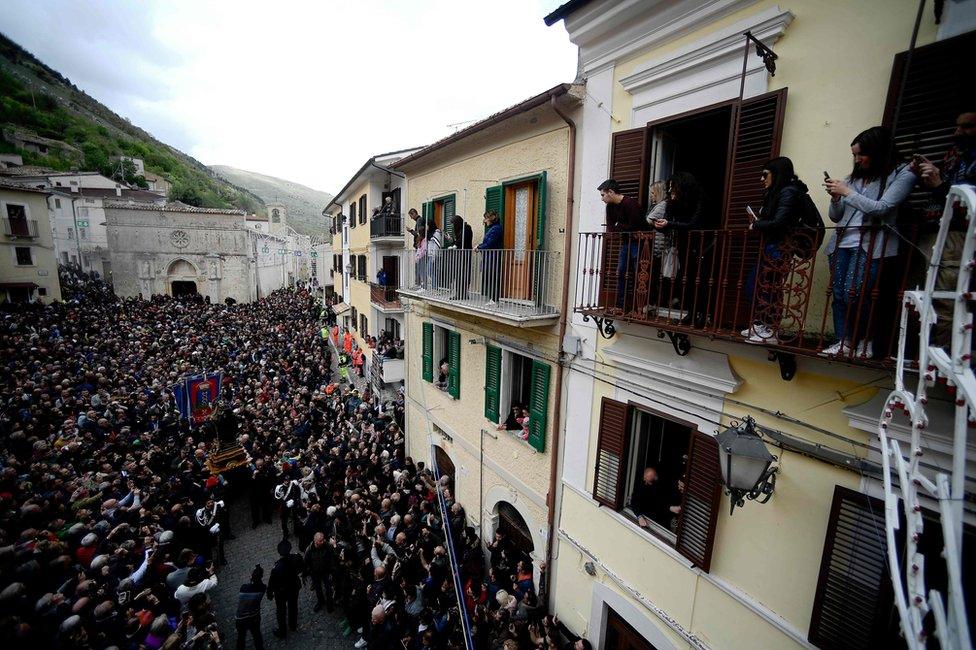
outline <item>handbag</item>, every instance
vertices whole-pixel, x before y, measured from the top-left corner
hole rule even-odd
[[[661,276],[673,280],[677,277],[680,266],[679,257],[677,247],[671,245],[664,253],[662,257],[661,270]]]

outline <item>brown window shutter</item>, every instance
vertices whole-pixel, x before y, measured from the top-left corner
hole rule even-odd
[[[685,489],[681,506],[681,516],[676,535],[675,549],[704,571],[709,571],[717,518],[721,497],[721,476],[718,458],[718,445],[713,436],[696,431],[692,435],[689,446],[688,463],[685,479]]]
[[[972,82],[972,54],[976,48],[976,32],[969,32],[958,36],[917,48],[913,53],[902,97],[902,101],[894,136],[900,152],[906,158],[917,153],[936,163],[940,163],[951,146],[957,116],[964,111],[969,110],[976,100],[976,91]],[[895,56],[893,64],[884,116],[883,124],[891,128],[907,59],[907,51]],[[912,195],[911,202],[915,207],[922,207],[931,193],[920,186]]]
[[[627,428],[629,411],[627,404],[604,397],[602,401],[597,446],[597,458],[593,492],[594,500],[617,511],[622,507],[623,497],[625,455],[627,446],[628,432]]]
[[[649,129],[642,127],[635,129],[613,133],[612,140],[610,171],[609,177],[619,182],[621,194],[638,199],[642,207],[646,207],[648,176],[649,171],[647,162],[648,142]]]
[[[724,224],[726,228],[745,228],[750,224],[745,206],[752,206],[757,213],[762,201],[763,191],[759,178],[763,167],[770,159],[779,156],[787,89],[780,90],[743,100],[735,111],[733,144],[732,145]]]
[[[882,500],[836,485],[827,529],[821,566],[815,597],[808,638],[810,642],[821,648],[858,648],[904,647],[898,638],[897,614],[893,610],[893,594],[888,571],[884,505]]]
[[[786,88],[744,100],[733,110],[733,132],[729,158],[723,227],[727,229],[745,229],[750,225],[746,207],[750,205],[757,214],[763,202],[763,190],[760,180],[763,165],[779,154],[787,92]],[[730,236],[726,238],[724,256],[727,279],[731,287],[746,278],[738,276],[755,267],[759,256],[759,237]],[[733,290],[726,293],[723,301],[721,326],[735,330],[748,325],[751,297],[742,292]]]

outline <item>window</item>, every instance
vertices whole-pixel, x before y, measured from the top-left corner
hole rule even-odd
[[[12,236],[19,237],[25,237],[30,236],[30,225],[27,219],[26,206],[13,204],[7,204],[6,207],[9,231]]]
[[[364,314],[360,314],[360,331],[361,335],[365,337],[369,334],[368,325],[368,317]]]
[[[62,252],[61,255],[61,260],[63,264],[67,265],[69,262],[68,253],[66,252]]]
[[[39,287],[37,290],[39,296],[46,296],[47,294],[47,288],[43,287]]]
[[[350,317],[351,323],[350,327],[355,330],[357,327],[358,319],[358,315],[356,307],[351,307],[350,312]]]
[[[75,237],[73,228],[69,227],[67,230],[67,234],[69,239],[74,239]]]
[[[593,496],[596,501],[631,518],[642,517],[644,528],[673,544],[676,550],[707,572],[709,568],[721,495],[721,475],[718,463],[718,449],[714,437],[697,431],[690,426],[606,397],[602,401],[598,434]]]
[[[358,255],[356,259],[357,263],[357,276],[360,281],[367,281],[367,260],[366,255]]]
[[[422,204],[422,216],[433,220],[437,228],[441,229],[445,237],[453,237],[452,220],[455,213],[456,199],[456,195],[452,194]]]
[[[489,344],[486,349],[485,416],[489,421],[515,426],[509,420],[510,413],[515,418],[525,417],[527,411],[529,419],[527,442],[539,452],[545,452],[546,427],[548,418],[549,385],[551,368],[548,364]],[[511,428],[514,435],[524,436],[524,429]],[[512,410],[517,405],[521,413],[516,417]]]
[[[85,240],[87,239],[87,233],[85,228],[79,228],[78,230],[80,239]]]
[[[456,399],[460,399],[460,376],[461,372],[460,335],[457,331],[447,329],[426,321],[423,325],[422,376],[425,381],[433,383]]]
[[[367,220],[367,195],[363,194],[359,199],[359,220],[361,224],[365,224]]]
[[[55,206],[58,210],[59,209],[62,207],[60,198],[55,198],[54,203],[55,201]]]
[[[31,247],[15,247],[16,260],[16,264],[20,266],[28,266],[33,264]]]
[[[349,228],[355,228],[357,224],[357,203],[353,202],[349,204]]]

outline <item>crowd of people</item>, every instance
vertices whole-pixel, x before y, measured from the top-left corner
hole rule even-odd
[[[213,304],[196,298],[117,298],[103,282],[73,270],[62,274],[65,302],[5,306],[0,333],[4,370],[0,429],[0,637],[6,647],[111,648],[214,648],[233,643],[263,647],[261,614],[274,601],[277,637],[288,638],[300,625],[296,605],[303,589],[316,599],[315,611],[339,609],[358,648],[463,648],[466,630],[477,648],[562,648],[558,623],[545,613],[533,580],[533,566],[501,532],[488,544],[489,560],[460,503],[452,499],[451,478],[404,455],[403,398],[385,403],[333,378],[331,336],[324,336],[320,304],[304,289],[285,289],[250,304]],[[176,406],[172,387],[183,377],[205,370],[221,372],[220,419],[191,428]],[[225,542],[250,531],[231,530],[229,512],[237,499],[250,509],[252,527],[281,526],[281,541],[263,557],[237,557]],[[249,580],[239,588],[236,621],[218,620],[211,600],[224,563],[254,563]],[[210,456],[238,443],[247,455],[247,463],[229,473],[212,474]],[[570,639],[570,647],[585,647],[584,640]]]
[[[723,233],[705,187],[691,174],[682,170],[650,186],[650,207],[645,212],[636,198],[624,195],[618,182],[610,178],[598,187],[606,207],[608,240],[616,270],[614,311],[619,315],[638,314],[642,319],[662,308],[669,319],[676,312],[683,314],[683,324],[697,327],[716,326],[720,310],[734,301],[716,295],[720,283],[734,285],[738,273],[741,294],[730,297],[746,305],[740,312],[752,316],[752,324],[740,333],[749,343],[778,343],[786,304],[801,299],[797,296],[784,298],[784,287],[794,268],[794,259],[807,260],[816,257],[823,238],[830,276],[833,340],[824,341],[819,354],[829,357],[850,356],[869,359],[888,352],[899,289],[923,283],[949,187],[956,184],[976,185],[976,112],[963,112],[956,119],[953,145],[941,162],[899,151],[890,129],[874,126],[856,135],[850,144],[853,163],[850,173],[841,178],[823,171],[822,188],[829,196],[829,234],[805,183],[796,175],[792,159],[784,156],[766,161],[757,180],[762,190],[762,204],[747,207],[747,229],[762,236],[756,253],[749,253],[749,239],[740,233]],[[950,226],[936,289],[954,289],[965,231],[963,219]],[[940,322],[935,326],[934,339],[941,344],[948,344],[952,301],[935,301]],[[650,260],[651,278],[638,285],[638,262],[646,256]],[[927,196],[927,207],[918,211],[908,202],[914,192]],[[735,265],[724,270],[721,282],[712,277],[722,263]],[[745,251],[722,259],[721,249]]]

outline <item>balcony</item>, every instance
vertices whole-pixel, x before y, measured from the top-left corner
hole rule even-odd
[[[22,238],[29,239],[38,237],[38,224],[36,220],[30,219],[20,219],[2,218],[4,236],[12,238]]]
[[[371,302],[379,309],[385,312],[398,311],[402,311],[403,309],[398,293],[398,286],[380,285],[376,283],[370,283]]]
[[[371,368],[371,382],[374,388],[378,391],[385,385],[404,381],[405,375],[404,359],[400,358],[386,358],[379,354],[374,349],[373,354]]]
[[[680,356],[688,353],[693,335],[758,345],[779,359],[784,378],[795,373],[795,354],[819,357],[859,365],[878,367],[893,366],[904,290],[924,278],[924,260],[913,243],[916,233],[889,229],[862,230],[856,250],[884,247],[898,239],[898,255],[875,260],[874,282],[863,266],[848,273],[847,289],[834,290],[830,263],[822,250],[811,256],[812,238],[807,231],[790,234],[776,246],[767,246],[760,234],[743,228],[679,233],[669,242],[656,233],[580,233],[578,255],[578,273],[574,311],[595,320],[603,337],[612,338],[620,321],[657,327],[660,339],[667,336]],[[832,351],[837,325],[846,331],[849,344]],[[663,269],[665,252],[672,245],[678,269]],[[833,232],[828,229],[824,240],[829,240]],[[660,239],[655,253],[655,237]]]
[[[403,235],[403,220],[402,215],[395,215],[393,216],[381,216],[371,219],[370,224],[370,238],[374,240],[376,239],[391,238],[397,240],[402,239]]]
[[[401,267],[404,271],[405,281],[399,291],[401,295],[424,300],[436,306],[503,322],[518,327],[547,325],[556,321],[560,315],[557,307],[558,289],[555,285],[559,268],[557,252],[507,249],[485,251],[451,249],[438,251],[436,256],[417,260],[415,250],[408,249],[401,252]]]

